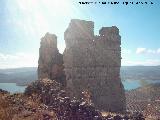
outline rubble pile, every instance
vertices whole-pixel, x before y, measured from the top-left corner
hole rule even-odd
[[[102,115],[101,111],[97,110],[93,105],[88,104],[84,101],[79,100],[75,100],[69,101],[69,99],[68,98],[64,98],[60,100],[60,104],[58,106],[56,113],[58,120],[144,120],[144,118],[142,114],[140,113],[128,114],[125,115],[121,114],[109,114],[105,116]]]
[[[53,105],[51,104],[55,102],[53,101],[57,96],[58,94],[56,93],[59,93],[62,89],[62,85],[59,83],[53,80],[48,79],[46,78],[47,79],[38,80],[34,82],[29,85],[28,86],[25,90],[24,94],[28,95],[32,95],[33,93],[38,95],[38,96],[41,100],[41,102],[47,105],[51,105],[49,104]]]
[[[88,98],[86,94],[82,94],[83,97],[80,99],[75,98],[71,99],[68,95],[65,89],[64,91],[63,88],[60,84],[53,80],[48,79],[44,79],[42,80],[36,81],[34,82],[26,88],[25,94],[28,96],[32,95],[33,97],[33,93],[37,95],[38,99],[44,104],[46,110],[49,111],[54,111],[54,112],[56,115],[57,120],[129,120],[129,118],[132,118],[136,120],[143,120],[143,116],[140,114],[134,114],[134,116],[129,114],[124,115],[120,114],[112,114],[110,113],[106,115],[103,115],[101,111],[97,110],[94,105]],[[51,118],[48,116],[50,115],[46,115],[46,120],[50,120]]]

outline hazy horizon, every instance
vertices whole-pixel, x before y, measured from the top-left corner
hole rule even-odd
[[[151,66],[139,65],[130,65],[126,66],[128,65],[124,65],[120,67],[160,67],[160,65]],[[0,70],[11,69],[16,69],[29,68],[38,68],[38,66],[31,66],[27,67],[20,67],[6,68],[0,68]]]

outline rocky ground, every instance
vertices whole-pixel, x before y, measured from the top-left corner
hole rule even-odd
[[[44,79],[40,81],[35,81],[35,82],[28,86],[24,94],[12,94],[12,95],[5,91],[1,90],[0,91],[0,120],[143,120],[144,118],[142,114],[137,112],[132,114],[130,113],[119,114],[117,113],[102,112],[96,109],[93,104],[88,98],[87,94],[83,93],[83,98],[79,100],[75,98],[71,100],[68,96],[65,90],[63,90],[60,84],[54,81],[48,79]]]
[[[50,120],[45,118],[49,117],[50,119],[51,120],[57,120],[56,115],[54,111],[51,111],[47,110],[45,105],[41,103],[39,99],[38,99],[36,94],[32,94],[31,96],[26,96],[23,94],[14,94],[12,95],[8,93],[4,93],[2,90],[0,93],[0,120]]]
[[[160,84],[156,83],[157,84],[150,84],[143,87],[142,87],[132,90],[126,92],[126,98],[127,106],[127,110],[132,111],[141,111],[146,117],[151,119],[152,120],[156,120],[160,119]]]

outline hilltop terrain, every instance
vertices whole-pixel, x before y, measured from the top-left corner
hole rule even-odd
[[[62,89],[63,88],[60,84],[53,80],[45,79],[37,81],[36,81],[29,85],[26,89],[25,93],[23,94],[12,94],[12,95],[5,91],[1,90],[0,91],[0,119],[3,120],[130,120],[144,120],[144,118],[142,114],[137,112],[135,113],[122,113],[124,114],[106,112],[104,111],[100,111],[94,107],[94,105],[89,99],[88,94],[84,93],[82,99],[76,99],[76,98],[71,100],[67,95],[67,91]]]
[[[30,83],[35,80],[37,80],[37,68],[35,67],[24,67],[26,68],[22,68],[6,69],[0,69],[0,83],[17,83],[17,85],[26,85]]]
[[[146,120],[156,120],[160,119],[160,84],[155,84],[149,85],[132,90],[126,92],[127,103],[127,107],[128,113],[119,114],[117,113],[111,113],[97,110],[92,102],[87,95],[88,94],[83,94],[83,99],[76,99],[72,100],[68,97],[66,89],[65,91],[62,86],[54,80],[45,79],[40,81],[36,81],[29,85],[25,91],[25,93],[11,94],[6,91],[0,90],[0,119],[3,120],[62,120],[81,120],[79,119],[88,120],[128,120],[130,117],[130,120],[143,120],[144,116]]]
[[[126,94],[127,110],[130,111],[139,111],[143,112],[144,115],[150,117],[152,119],[156,119],[156,120],[160,119],[160,84],[158,83],[156,84],[152,84],[141,87],[138,88],[133,90],[127,91],[126,90]]]

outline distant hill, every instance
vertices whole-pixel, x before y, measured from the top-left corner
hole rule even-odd
[[[122,66],[121,69],[121,79],[124,80],[128,79],[135,80],[160,80],[160,66]]]
[[[26,67],[22,68],[6,69],[0,69],[0,83],[7,82],[11,83],[16,83],[20,85],[24,85],[29,83],[37,79],[37,67]],[[124,80],[128,79],[135,80],[160,80],[160,66],[122,66],[121,69],[121,79]]]
[[[0,69],[0,82],[2,83],[6,82],[5,83],[9,82],[7,83],[17,83],[19,85],[25,85],[35,80],[37,80],[37,68],[35,67],[25,67],[27,68],[22,68],[6,69]]]

